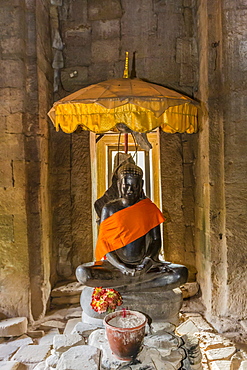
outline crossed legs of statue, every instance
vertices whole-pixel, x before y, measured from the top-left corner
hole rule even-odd
[[[125,275],[118,269],[113,266],[107,261],[103,261],[87,263],[79,266],[76,271],[76,276],[79,282],[86,286],[93,287],[102,286],[106,288],[125,288],[129,291],[139,291],[143,289],[147,290],[155,288],[163,287],[164,291],[173,289],[182,285],[187,281],[188,271],[186,267],[182,265],[169,263],[170,262],[154,262],[152,267],[146,274],[136,274],[136,276]]]

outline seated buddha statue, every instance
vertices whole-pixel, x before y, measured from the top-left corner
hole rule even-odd
[[[108,202],[104,205],[101,212],[99,233],[95,253],[96,262],[85,263],[79,266],[76,271],[76,275],[79,282],[89,287],[95,287],[100,286],[112,288],[121,288],[130,291],[140,291],[141,288],[146,290],[161,287],[165,290],[170,290],[183,284],[187,281],[188,271],[185,266],[159,260],[161,245],[161,235],[160,226],[164,221],[163,215],[154,203],[144,195],[143,188],[143,170],[133,163],[127,163],[119,166],[116,174],[117,178],[116,182],[119,195],[119,197]]]

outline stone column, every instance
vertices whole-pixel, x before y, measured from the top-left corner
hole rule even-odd
[[[49,1],[34,1],[14,0],[1,2],[2,15],[0,19],[1,35],[1,72],[0,86],[1,102],[0,106],[1,126],[1,169],[0,192],[0,226],[1,230],[0,249],[1,272],[0,276],[1,284],[1,295],[0,310],[9,316],[20,315],[26,316],[33,320],[37,319],[45,312],[50,290],[49,283],[49,231],[50,227],[48,185],[48,120],[46,114],[51,102],[51,82],[49,28]]]
[[[196,242],[197,250],[197,263],[204,302],[207,308],[208,319],[215,319],[219,324],[219,318],[230,316],[240,319],[246,316],[246,296],[245,292],[246,270],[246,229],[243,222],[246,217],[246,157],[244,153],[246,149],[246,136],[243,131],[246,124],[245,104],[246,98],[246,60],[245,56],[246,44],[246,29],[242,14],[247,11],[247,7],[240,1],[232,3],[222,0],[206,3],[200,0],[198,9],[200,68],[200,88],[198,97],[204,104],[205,109],[202,121],[202,129],[199,136],[199,146],[197,172]]]

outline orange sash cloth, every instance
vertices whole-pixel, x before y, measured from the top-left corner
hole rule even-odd
[[[123,247],[146,234],[153,228],[164,222],[165,219],[161,212],[153,202],[148,198],[146,198],[133,205],[119,211],[102,221],[99,232],[95,253],[96,261],[101,260],[107,253]]]

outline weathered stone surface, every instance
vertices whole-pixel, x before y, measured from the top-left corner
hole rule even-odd
[[[171,290],[164,291],[164,289],[159,287],[150,291],[129,292],[124,289],[118,289],[122,297],[124,303],[129,309],[138,311],[143,312],[153,320],[151,321],[166,321],[175,324],[179,323],[178,314],[180,309],[182,305],[182,294],[180,289],[178,288]],[[105,312],[100,314],[94,311],[90,305],[93,288],[89,287],[85,287],[82,293],[81,298],[81,304],[83,311],[83,315],[85,314],[92,318],[103,319],[106,314]],[[84,321],[84,315],[83,318]]]
[[[107,1],[104,5],[104,7],[102,7],[102,3],[98,0],[91,0],[88,7],[89,20],[93,21],[98,20],[107,20],[111,19],[120,18],[122,14],[121,2],[118,0],[107,0]]]
[[[79,333],[78,331],[74,330],[77,324],[80,323],[81,323],[81,318],[82,317],[78,318],[69,319],[66,324],[63,334],[69,334],[78,332]]]
[[[44,336],[45,334],[46,333],[42,330],[28,330],[27,335],[32,338],[40,338]]]
[[[25,317],[16,317],[18,318],[13,318],[7,319],[0,321],[0,336],[3,337],[19,336],[27,332],[27,318]]]
[[[233,344],[230,340],[223,337],[218,334],[212,333],[202,332],[200,336],[201,343],[202,347],[206,350],[219,348],[233,346]]]
[[[187,357],[191,366],[193,365],[201,364],[202,358],[202,356],[201,351],[199,345],[199,340],[195,335],[187,334],[182,336],[182,339],[184,342],[183,348],[185,349]]]
[[[188,313],[183,316],[188,318],[195,324],[199,331],[206,332],[212,332],[212,334],[215,330],[204,318],[200,313]],[[200,308],[201,307],[198,307],[198,312]]]
[[[47,362],[43,361],[39,363],[35,366],[34,366],[32,370],[46,370],[46,363]]]
[[[236,351],[236,348],[232,346],[232,347],[217,348],[215,349],[207,350],[206,352],[206,356],[209,361],[224,360],[230,360],[233,355]]]
[[[159,335],[165,332],[168,333],[174,333],[175,331],[176,326],[174,324],[166,322],[152,322],[150,326],[151,332],[154,335]]]
[[[91,39],[91,27],[83,27],[78,29],[71,29],[66,32],[64,42],[65,40],[65,47],[63,52],[65,57],[66,67],[68,68],[77,66],[78,67],[82,66],[85,67],[89,66],[91,62],[91,47],[90,43]],[[74,52],[75,48],[77,50],[76,55]]]
[[[245,361],[247,362],[247,353],[242,350],[239,350],[232,356],[231,361],[231,370],[235,370],[239,369],[242,362]]]
[[[145,337],[144,338],[144,345],[148,347],[152,347],[157,349],[162,350],[162,356],[169,356],[173,350],[177,349],[181,346],[183,342],[182,341],[179,337],[174,335],[170,333],[164,333],[160,335],[153,335]]]
[[[88,339],[88,344],[101,350],[102,350],[101,364],[104,368],[109,369],[116,369],[120,366],[127,362],[125,362],[118,359],[114,356],[109,346],[108,339],[107,341],[105,330],[103,329],[99,329],[94,331],[90,334],[90,335]]]
[[[60,334],[58,328],[54,328],[45,333],[45,335],[41,337],[38,341],[39,345],[45,345],[43,344],[48,345],[52,345],[53,343],[53,339],[55,335],[59,335]]]
[[[181,324],[176,328],[176,332],[180,335],[189,334],[193,334],[198,332],[199,330],[197,326],[195,325],[193,321],[189,319],[190,320],[188,320]]]
[[[44,322],[40,325],[40,329],[42,329],[46,330],[52,328],[64,329],[65,327],[65,323],[61,321],[57,320],[49,320]]]
[[[53,347],[56,352],[62,353],[66,351],[71,347],[78,346],[76,345],[81,345],[85,344],[85,341],[80,334],[76,333],[72,334],[63,334],[54,336],[53,341]]]
[[[119,19],[113,19],[115,20],[111,20],[101,21],[103,20],[93,22],[92,27],[92,39],[95,40],[109,39],[116,38],[120,36],[120,23]]]
[[[32,370],[46,370],[46,366],[45,361],[42,361],[40,362],[36,365],[34,366]]]
[[[232,370],[231,365],[231,361],[212,361],[214,362],[210,363],[210,370]]]
[[[189,282],[180,287],[181,290],[183,295],[183,299],[185,299],[191,297],[192,297],[198,293],[199,289],[199,284],[196,282]]]
[[[240,366],[239,370],[246,370],[247,368],[247,361],[243,361]]]
[[[73,304],[78,304],[80,301],[80,295],[72,295],[74,296],[70,296],[56,297],[52,299],[52,305],[55,306],[59,306]]]
[[[78,322],[75,326],[71,333],[78,333],[84,337],[85,337],[91,334],[93,331],[98,329],[98,326],[82,322]]]
[[[23,61],[19,60],[0,60],[0,67],[2,71],[2,72],[0,80],[0,87],[3,88],[12,88],[10,87],[17,88],[22,88],[24,84],[23,77],[24,68],[24,64]],[[20,73],[17,72],[19,71]]]
[[[46,359],[50,354],[51,346],[49,345],[28,345],[20,348],[15,354],[12,358],[12,359],[20,362],[31,363],[37,363],[42,361]]]
[[[45,362],[45,364],[48,368],[48,366],[52,368],[56,368],[57,364],[59,360],[59,359],[58,355],[54,354],[52,354],[48,357],[47,358]]]
[[[241,320],[240,323],[245,331],[247,331],[247,320]]]
[[[61,370],[81,370],[82,364],[83,364],[85,370],[98,370],[99,366],[100,356],[100,350],[95,347],[84,345],[73,347],[61,355],[61,356],[56,367]]]
[[[32,344],[33,342],[33,340],[29,337],[25,335],[22,336],[15,340],[5,342],[5,343],[0,344],[0,361],[3,360],[9,360],[13,354],[17,351],[17,349],[25,345]]]
[[[81,317],[82,311],[80,306],[77,306],[75,307],[58,308],[50,311],[47,316],[46,315],[43,321],[45,322],[46,321],[57,320],[62,321],[67,320],[71,318]]]
[[[117,61],[119,57],[119,48],[120,44],[119,39],[114,39],[110,40],[92,41],[92,61],[95,63],[107,63],[113,61]]]
[[[1,361],[0,364],[0,369],[3,370],[25,370],[26,368],[27,367],[23,364],[17,361]]]
[[[67,68],[62,69],[61,72],[61,80],[63,87],[66,91],[73,91],[77,89],[75,88],[81,88],[84,86],[88,79],[88,68],[86,67],[76,66],[75,64],[75,66]]]
[[[185,351],[181,348],[179,349],[170,351],[172,352],[167,356],[163,356],[163,350],[160,351],[163,359],[168,363],[172,365],[176,370],[181,369],[182,360],[186,357],[186,355]]]
[[[154,348],[144,347],[142,351],[138,354],[137,358],[141,363],[142,364],[148,368],[160,370],[166,369],[168,370],[172,370],[177,369],[172,364],[164,360],[158,350]]]

